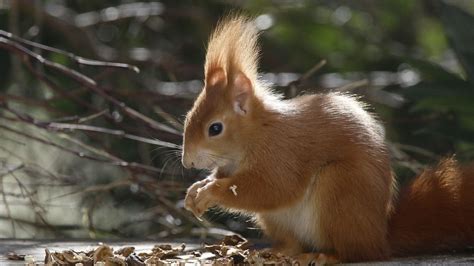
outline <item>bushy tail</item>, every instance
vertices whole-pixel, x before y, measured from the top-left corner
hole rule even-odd
[[[441,161],[436,167],[426,170],[409,185],[402,190],[396,207],[390,222],[389,240],[391,245],[393,254],[400,256],[414,254],[439,252],[444,250],[461,249],[474,244],[474,164],[466,166],[460,166],[454,158],[449,158]]]

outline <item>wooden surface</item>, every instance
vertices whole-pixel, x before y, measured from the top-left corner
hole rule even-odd
[[[78,251],[87,251],[99,245],[99,242],[109,245],[116,250],[122,247],[129,246],[135,247],[135,251],[138,253],[146,251],[149,252],[155,244],[171,244],[176,247],[184,242],[163,242],[141,241],[111,240],[113,241],[97,241],[85,240],[87,241],[67,240],[62,241],[54,240],[13,240],[5,239],[0,241],[0,266],[9,265],[24,265],[24,262],[20,261],[12,261],[7,259],[6,255],[9,252],[14,252],[20,255],[32,255],[38,263],[38,265],[43,265],[45,254],[45,249],[47,248],[51,251],[60,251],[68,249],[72,249]],[[186,249],[191,249],[198,248],[200,245],[187,242]]]
[[[45,247],[52,251],[58,251],[68,249],[84,251],[88,250],[98,245],[99,241],[90,241],[92,240],[81,241],[73,240],[75,241],[41,240],[22,240],[4,239],[0,241],[0,265],[24,265],[23,261],[13,261],[7,260],[6,254],[12,251],[18,254],[29,255],[33,256],[40,266],[44,260]],[[474,249],[469,251],[444,255],[438,255],[418,257],[400,258],[389,261],[370,263],[370,265],[411,265],[415,264],[420,265],[474,265]],[[118,240],[108,241],[103,240],[102,242],[111,246],[116,250],[121,247],[128,246],[134,246],[137,252],[148,251],[156,244],[165,244],[179,245],[184,242],[177,241],[170,242],[132,241]],[[195,242],[193,243],[186,242],[187,249],[191,249],[198,248],[200,245]],[[361,263],[358,265],[367,265],[367,263]]]

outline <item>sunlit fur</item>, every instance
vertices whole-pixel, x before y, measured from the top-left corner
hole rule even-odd
[[[258,36],[256,29],[250,23],[248,18],[236,15],[232,15],[219,23],[211,37],[207,49],[205,68],[206,75],[216,68],[223,68],[227,74],[232,75],[234,71],[242,71],[251,81],[257,81],[257,64],[259,53],[259,49],[257,44]]]
[[[207,183],[201,193],[207,193],[206,198],[224,208],[239,210],[252,214],[267,235],[276,242],[274,248],[290,255],[295,255],[304,252],[322,252],[335,255],[342,261],[360,261],[386,259],[391,251],[388,240],[388,223],[393,210],[396,186],[385,141],[383,127],[354,96],[336,93],[305,95],[289,100],[281,100],[279,96],[272,93],[257,78],[257,35],[248,19],[236,16],[232,16],[219,24],[209,43],[205,67],[206,85],[186,118],[184,140],[183,163],[189,167],[191,161],[196,168],[214,169],[216,180]],[[399,243],[396,249],[402,251],[403,241],[396,242],[402,232],[405,239],[419,241],[413,228],[406,232],[403,220],[421,216],[423,212],[404,211],[400,210],[396,212],[397,219],[391,224],[398,224],[400,228],[392,231],[390,238],[393,243]],[[249,111],[242,115],[235,112],[234,106],[236,93],[240,88],[234,82],[235,73],[244,73],[253,87],[245,103]],[[225,129],[221,135],[212,138],[207,135],[208,126],[215,121],[222,121]],[[195,197],[200,193],[195,186],[187,197]],[[237,187],[237,195],[230,190],[230,185]],[[401,203],[406,198],[402,194]],[[404,216],[400,212],[409,214]]]

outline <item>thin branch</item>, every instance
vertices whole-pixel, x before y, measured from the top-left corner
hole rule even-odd
[[[25,165],[24,172],[30,172],[35,171],[32,175],[39,176],[43,176],[56,181],[58,180],[71,179],[71,176],[66,175],[57,173],[54,173],[38,164],[37,164],[33,162],[27,162],[25,158],[23,158],[14,152],[4,147],[0,146],[0,150],[2,150],[8,154],[12,157],[15,158]],[[69,185],[68,183],[67,186]]]
[[[0,36],[0,47],[15,53],[15,54],[21,57],[26,64],[30,61],[26,58],[32,58],[45,66],[57,71],[72,79],[78,83],[99,95],[119,108],[130,117],[145,123],[148,126],[153,129],[177,135],[181,135],[180,132],[168,126],[158,122],[144,115],[132,108],[128,106],[123,102],[106,93],[103,89],[98,86],[96,82],[87,76],[77,71],[60,64],[50,61],[19,44],[9,39]],[[37,73],[36,76],[40,76],[43,81],[48,79],[44,76]],[[34,69],[30,68],[31,71],[35,73]],[[52,83],[50,80],[48,83]]]
[[[77,123],[84,123],[90,121],[99,117],[109,112],[107,111],[109,110],[105,109],[101,111],[94,114],[92,114],[88,116],[80,118],[77,121]]]
[[[63,50],[38,43],[34,42],[24,39],[12,34],[12,33],[0,30],[0,36],[6,38],[10,39],[16,42],[24,44],[43,50],[63,55],[71,59],[78,64],[83,65],[104,67],[115,68],[120,68],[134,71],[135,73],[139,73],[140,69],[136,66],[123,63],[109,62],[99,61],[97,60],[84,58]]]
[[[0,136],[0,140],[1,139],[12,142],[18,145],[22,146],[26,146],[26,143],[18,141],[18,140],[4,136]]]
[[[179,149],[181,147],[176,144],[155,139],[155,140],[131,134],[126,133],[122,130],[117,130],[93,126],[77,124],[55,123],[50,123],[45,126],[48,128],[60,131],[69,130],[74,131],[72,130],[77,130],[94,132],[107,134],[112,135],[119,137],[133,140],[154,145],[171,148],[175,148]]]
[[[327,61],[324,59],[322,60],[307,71],[298,79],[299,83],[303,83],[304,82],[312,76],[323,67],[326,65]]]
[[[307,71],[295,81],[289,83],[286,87],[289,88],[288,95],[288,96],[293,97],[295,97],[299,92],[303,84],[305,84],[308,79],[312,76],[325,65],[327,61],[323,59],[316,64],[310,69]]]
[[[76,115],[65,117],[58,118],[51,121],[49,122],[72,122],[83,123],[97,118],[103,115],[108,113],[108,110],[106,109],[103,110],[98,112],[96,112],[90,115],[83,117]]]
[[[324,66],[326,65],[327,61],[324,59],[315,64],[311,69],[310,69],[304,73],[301,77],[294,81],[289,84],[288,83],[288,87],[293,88],[295,88],[303,84],[312,76]]]
[[[49,112],[57,114],[63,114],[63,116],[65,112],[51,106],[45,101],[32,99],[32,98],[23,97],[21,96],[8,94],[4,94],[0,93],[0,102],[12,101],[20,103],[25,105],[32,106],[36,106],[44,109],[48,111]]]
[[[4,177],[18,170],[23,168],[24,167],[23,163],[18,165],[12,168],[7,169],[6,173],[1,173],[0,176],[0,188],[1,192],[7,215],[7,217],[9,217],[11,221],[11,225],[13,237],[16,237],[16,230],[15,223],[11,214],[11,211],[9,203],[7,199],[7,194],[3,193],[5,189],[4,182]]]
[[[68,141],[88,151],[93,153],[107,158],[111,160],[113,160],[120,161],[121,159],[114,155],[104,150],[101,150],[85,143],[66,134],[58,134],[58,138],[59,137]]]
[[[161,169],[146,165],[140,164],[140,163],[121,161],[112,161],[85,154],[83,152],[79,152],[69,148],[47,140],[37,137],[31,135],[15,129],[2,125],[0,125],[0,128],[12,132],[16,134],[36,141],[46,145],[52,146],[58,149],[63,151],[74,155],[78,157],[87,159],[98,162],[109,164],[120,167],[141,170],[148,172],[161,173],[162,171]]]
[[[117,130],[88,125],[76,124],[61,123],[49,122],[45,122],[39,121],[28,115],[17,111],[11,108],[6,104],[0,104],[0,108],[4,109],[16,116],[20,120],[34,125],[41,128],[53,130],[57,131],[72,130],[77,130],[94,132],[112,135],[129,139],[141,142],[164,147],[180,149],[180,146],[176,144],[155,139],[151,139],[126,133],[125,131],[121,130]]]
[[[7,192],[3,190],[4,189],[0,187],[1,188],[0,193],[1,194],[3,194],[7,196],[18,198],[23,198],[24,196],[23,194],[19,193]],[[36,194],[34,191],[32,194]],[[1,184],[0,186],[2,186]]]
[[[54,227],[45,219],[43,215],[46,211],[44,207],[40,205],[37,201],[33,199],[33,195],[14,173],[10,173],[10,174],[16,181],[19,187],[22,194],[27,193],[24,197],[28,199],[31,205],[33,211],[38,219],[47,227],[54,231]]]
[[[73,195],[81,193],[81,194],[92,193],[109,191],[113,189],[118,187],[129,186],[134,183],[130,180],[128,179],[122,180],[124,179],[120,179],[113,182],[106,184],[102,184],[98,185],[90,186],[84,189],[76,190],[78,191],[73,191],[53,197],[48,199],[47,201],[49,201],[64,197]]]
[[[14,222],[21,224],[29,225],[30,226],[43,229],[46,229],[54,233],[57,233],[57,230],[63,231],[78,230],[84,229],[83,226],[79,225],[56,225],[53,227],[41,223],[35,222],[34,222],[24,219],[17,218],[13,218]],[[106,233],[104,234],[114,235],[113,233],[106,230],[98,229],[100,230],[95,229],[99,232],[103,234]],[[0,216],[0,220],[5,220],[9,219],[7,216],[1,215]],[[60,234],[63,235],[65,234]]]
[[[4,178],[3,177],[15,172],[24,168],[25,165],[22,163],[20,164],[19,164],[11,168],[9,168],[7,167],[5,172],[0,172],[0,178]]]
[[[177,119],[173,116],[165,111],[160,107],[156,105],[156,106],[153,107],[154,112],[158,115],[163,118],[170,124],[175,128],[181,132],[183,132],[183,123],[182,123]]]
[[[92,11],[76,15],[72,20],[77,27],[89,27],[94,26],[100,23],[114,22],[125,19],[134,18],[146,18],[152,16],[157,16],[162,14],[164,10],[163,4],[159,2],[153,2],[149,3],[145,2],[139,2],[135,3],[128,3],[120,5],[97,11]],[[114,16],[108,16],[107,13],[107,9],[112,8],[115,10]]]
[[[357,88],[358,88],[369,85],[369,81],[367,79],[364,79],[352,82],[351,82],[342,86],[338,88],[336,88],[337,91],[341,91],[341,92],[353,90]]]
[[[442,159],[441,158],[440,156],[428,150],[418,147],[415,146],[398,143],[392,143],[390,144],[402,150],[404,150],[419,154],[431,159],[438,160]]]
[[[96,82],[90,78],[75,70],[69,68],[57,63],[51,61],[38,54],[37,54],[23,46],[9,39],[0,36],[0,47],[4,48],[22,57],[26,55],[27,56],[34,59],[43,65],[50,68],[58,71],[72,78],[77,81],[83,82],[81,83],[95,86]]]

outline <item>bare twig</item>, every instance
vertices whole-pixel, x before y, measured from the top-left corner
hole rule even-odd
[[[33,99],[16,95],[6,94],[1,94],[0,92],[0,102],[12,101],[20,103],[25,105],[32,106],[36,106],[55,114],[63,114],[66,112],[57,109],[49,105],[46,101],[38,100]]]
[[[145,2],[138,2],[136,3],[129,3],[116,6],[108,8],[113,8],[115,12],[113,16],[107,16],[108,12],[109,13],[107,9],[96,11],[92,11],[76,15],[73,20],[76,26],[81,27],[88,27],[93,26],[99,23],[109,22],[113,22],[129,18],[147,17],[152,16],[157,16],[162,14],[164,10],[164,6],[159,2],[153,2],[149,3]]]
[[[25,146],[26,144],[26,143],[18,141],[18,140],[4,136],[0,136],[0,139],[3,139],[14,143],[21,146]]]
[[[57,233],[57,230],[64,231],[76,230],[83,229],[82,226],[78,225],[55,225],[54,227],[46,225],[42,223],[34,222],[26,219],[16,218],[12,218],[15,223],[27,225],[32,226],[37,228],[46,229],[52,232],[53,233]],[[115,235],[111,232],[106,230],[100,229],[96,229],[96,231],[102,233],[100,234],[104,234]],[[0,215],[0,219],[3,220],[10,220],[8,216]]]
[[[84,149],[97,155],[99,155],[107,158],[111,160],[113,160],[120,161],[121,159],[114,155],[104,150],[99,149],[85,143],[84,142],[74,138],[69,135],[65,134],[58,134],[58,138],[59,137],[68,141]]]
[[[50,122],[72,122],[83,123],[97,118],[103,115],[108,113],[108,111],[109,110],[105,109],[104,110],[97,112],[87,116],[83,117],[76,115],[64,117],[59,118],[51,120]]]
[[[292,82],[288,85],[288,87],[293,88],[295,88],[301,85],[305,82],[319,70],[328,62],[324,59],[323,59],[316,64],[310,69],[303,74],[300,78]]]
[[[411,152],[422,155],[428,158],[436,160],[440,160],[441,158],[440,156],[428,150],[418,147],[415,146],[398,143],[389,143],[392,145],[400,149],[401,150],[403,150]]]
[[[77,124],[55,123],[48,123],[45,127],[51,129],[60,131],[69,130],[74,131],[72,130],[77,130],[88,131],[106,134],[112,135],[137,141],[150,144],[164,147],[180,149],[179,145],[172,143],[163,141],[156,139],[151,139],[126,133],[122,130],[116,130],[99,127],[86,125]]]
[[[21,192],[24,196],[29,202],[31,206],[33,211],[38,219],[47,227],[54,231],[55,233],[54,228],[46,219],[43,215],[46,211],[44,207],[34,199],[33,198],[33,193],[31,193],[28,189],[13,172],[9,174],[16,180]]]
[[[362,86],[367,86],[369,83],[370,82],[366,79],[362,79],[362,80],[351,82],[340,87],[335,90],[340,91],[342,91],[341,92],[353,90],[357,88],[364,87]]]
[[[17,111],[11,108],[6,104],[0,104],[0,108],[2,108],[13,114],[22,121],[25,122],[30,123],[36,126],[44,129],[48,129],[57,131],[72,130],[78,130],[94,132],[112,135],[129,139],[149,144],[171,148],[179,149],[181,147],[176,144],[155,139],[151,139],[126,133],[122,130],[117,130],[93,126],[78,124],[59,123],[53,122],[47,122],[39,121],[28,115]]]
[[[113,182],[106,184],[102,184],[98,185],[90,186],[84,189],[82,189],[59,195],[49,199],[49,201],[68,196],[81,193],[81,194],[88,193],[93,193],[109,191],[115,188],[120,187],[129,186],[134,183],[131,180],[127,179],[120,179]]]
[[[299,83],[301,83],[305,81],[315,74],[318,71],[323,67],[326,65],[327,61],[324,59],[323,59],[306,72],[298,79]]]
[[[0,194],[4,194],[4,195],[16,198],[23,198],[24,196],[24,194],[11,192],[4,191],[2,187],[2,190],[0,190]],[[34,194],[36,194],[36,192],[31,192]]]
[[[300,87],[312,76],[325,65],[327,61],[324,59],[320,61],[296,80],[292,82],[287,85],[287,88],[289,88],[289,94],[291,97],[295,97],[298,93]]]
[[[157,122],[123,103],[125,102],[120,101],[106,93],[103,89],[99,87],[95,81],[83,74],[75,70],[69,68],[57,63],[50,61],[19,44],[9,39],[0,36],[0,48],[3,48],[13,52],[20,57],[28,66],[30,57],[47,67],[60,72],[61,73],[70,78],[99,95],[119,108],[130,117],[144,123],[149,127],[153,129],[177,135],[181,134],[180,132],[164,124]],[[54,85],[54,83],[30,67],[30,69],[40,79],[48,83],[49,86],[58,87]],[[55,91],[66,94],[59,89]],[[73,97],[70,95],[66,95],[69,98]],[[83,102],[82,104],[89,105],[89,104]]]
[[[85,154],[63,146],[53,142],[40,138],[6,126],[0,124],[0,128],[12,132],[16,134],[36,141],[59,149],[63,151],[74,155],[78,157],[87,159],[98,162],[109,164],[116,166],[144,171],[149,172],[161,173],[162,171],[161,169],[146,165],[140,164],[140,163],[121,161],[113,161]]]
[[[24,164],[22,163],[20,164],[19,164],[11,168],[9,168],[7,167],[4,172],[0,172],[0,178],[4,178],[3,177],[15,172],[16,171],[17,171],[24,168]]]
[[[7,171],[3,173],[0,173],[0,188],[7,215],[7,217],[9,217],[11,221],[11,225],[13,237],[16,237],[16,232],[15,223],[11,213],[11,211],[9,203],[7,199],[7,194],[3,192],[5,191],[4,182],[4,178],[5,176],[10,174],[23,168],[24,166],[23,164],[19,164],[12,168],[7,168]]]
[[[123,63],[109,62],[100,61],[81,57],[69,52],[56,48],[48,46],[21,38],[6,31],[0,30],[0,36],[6,38],[10,39],[16,42],[24,44],[43,50],[51,52],[60,54],[66,56],[71,59],[78,64],[83,65],[94,66],[115,68],[119,68],[131,70],[137,73],[141,72],[137,66],[136,66]]]
[[[37,176],[43,176],[53,180],[58,181],[60,180],[64,182],[64,180],[72,178],[69,176],[57,173],[54,173],[38,164],[37,164],[33,162],[29,162],[24,158],[20,156],[11,150],[8,149],[4,147],[0,146],[0,150],[2,150],[7,153],[10,157],[15,158],[25,165],[24,172],[35,172],[30,174]],[[54,184],[49,184],[52,185]]]
[[[181,132],[183,131],[183,123],[182,123],[170,114],[165,111],[160,107],[158,106],[154,106],[153,109],[155,112],[157,114],[163,118],[170,124],[175,127],[175,128]]]
[[[106,109],[101,111],[85,117],[79,118],[77,121],[77,123],[84,123],[97,118],[107,113],[109,111]]]

